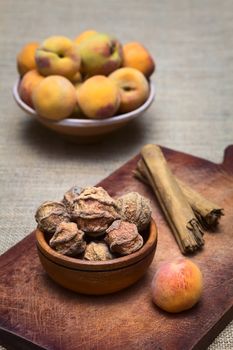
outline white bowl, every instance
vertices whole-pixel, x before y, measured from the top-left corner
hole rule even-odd
[[[24,103],[19,95],[18,89],[19,87],[20,79],[18,79],[14,85],[13,90],[13,96],[16,102],[22,110],[24,110],[28,114],[33,117],[46,127],[68,137],[74,141],[87,141],[89,142],[98,139],[102,136],[112,132],[120,128],[139,116],[149,108],[153,101],[155,97],[155,89],[152,83],[150,81],[150,93],[148,98],[145,103],[135,110],[124,114],[114,116],[110,118],[104,119],[92,120],[94,119],[81,119],[67,118],[60,121],[51,121],[44,118],[38,115],[35,110],[30,107],[25,103]]]

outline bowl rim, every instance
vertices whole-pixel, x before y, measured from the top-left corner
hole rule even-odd
[[[88,261],[72,257],[69,257],[61,254],[52,249],[47,243],[43,232],[37,228],[35,231],[36,240],[36,244],[37,248],[42,255],[47,259],[60,266],[69,268],[74,270],[87,271],[108,271],[121,269],[134,264],[142,260],[150,254],[156,248],[157,242],[158,233],[157,228],[155,221],[151,219],[149,230],[149,235],[147,240],[143,246],[137,251],[129,255],[123,256],[112,260],[102,261]]]
[[[52,121],[37,115],[36,111],[25,103],[21,98],[19,94],[19,86],[20,80],[20,76],[15,83],[13,87],[13,96],[15,100],[19,107],[27,113],[45,123],[50,124],[69,127],[98,127],[116,124],[123,122],[128,121],[135,118],[140,114],[149,108],[155,98],[155,87],[153,83],[149,79],[150,92],[147,100],[138,108],[130,112],[114,116],[110,118],[94,120],[92,119],[82,119],[68,118],[58,121]]]

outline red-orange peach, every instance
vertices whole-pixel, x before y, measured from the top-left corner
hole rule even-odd
[[[189,309],[195,305],[199,300],[201,296],[203,287],[202,274],[198,266],[190,260],[186,258],[179,258],[171,262],[164,262],[156,272],[152,282],[152,299],[154,303],[162,309],[168,312],[175,313]]]
[[[107,77],[101,75],[97,75],[88,79],[78,87],[77,92],[78,103],[80,107],[83,112],[88,118],[95,119],[100,119],[107,118],[113,116],[116,112],[119,106],[120,101],[120,97],[119,90],[114,82]]]
[[[30,71],[25,74],[20,82],[19,87],[19,94],[22,100],[28,105],[33,108],[32,96],[33,92],[36,87],[44,78],[45,77],[41,76],[35,69]]]
[[[28,72],[29,71],[36,68],[35,55],[36,49],[38,48],[39,44],[36,42],[30,42],[23,47],[17,56],[17,68],[20,75],[22,76]]]
[[[132,42],[125,44],[123,47],[123,64],[121,64],[125,67],[130,67],[135,68],[141,71],[146,77],[150,77],[153,72],[154,72],[155,68],[155,63],[152,57],[147,49],[141,44],[137,42]]]
[[[129,112],[134,110],[140,106],[145,102],[149,95],[149,84],[147,80],[143,74],[137,69],[128,67],[120,68],[109,75],[109,79],[111,79],[118,87],[120,91],[120,95],[121,99],[119,110],[120,113],[124,113]]]
[[[44,78],[33,91],[33,102],[36,112],[41,116],[48,119],[56,121],[63,119],[71,115],[75,107],[77,99],[76,96],[76,92],[74,87],[69,80],[64,77],[55,75]]]

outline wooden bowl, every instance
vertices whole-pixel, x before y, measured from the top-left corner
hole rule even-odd
[[[105,135],[117,130],[139,116],[149,108],[153,101],[155,97],[155,90],[153,85],[150,81],[150,93],[148,98],[144,104],[135,110],[131,112],[115,116],[110,118],[104,119],[95,120],[87,119],[81,119],[67,118],[60,121],[54,122],[37,115],[36,111],[23,102],[20,96],[18,91],[20,80],[20,78],[15,84],[13,88],[13,96],[15,100],[21,109],[31,116],[37,119],[36,120],[49,129],[50,129],[69,138],[70,139],[77,142],[91,142],[100,139]]]
[[[157,242],[157,229],[154,221],[152,220],[149,228],[144,236],[145,242],[142,248],[136,252],[130,255],[113,259],[107,261],[93,262],[65,256],[58,253],[49,246],[42,231],[36,229],[36,239],[38,254],[42,265],[50,277],[56,282],[66,288],[79,293],[97,295],[106,294],[116,292],[125,288],[131,285],[141,278],[144,275],[152,261],[155,253]]]

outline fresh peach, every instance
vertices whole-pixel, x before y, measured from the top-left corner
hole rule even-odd
[[[94,30],[87,30],[83,32],[74,39],[74,42],[79,45],[80,43],[89,38],[95,34],[96,34],[98,33]]]
[[[115,83],[107,77],[99,75],[97,75],[88,79],[77,89],[77,93],[78,103],[80,107],[83,112],[88,118],[97,119],[101,119],[110,117],[114,115],[118,109],[120,100],[119,91]]]
[[[117,39],[106,34],[98,33],[84,40],[80,43],[79,47],[81,58],[81,71],[84,75],[89,77],[95,75],[108,75],[115,70],[121,66],[122,62],[122,47],[120,43]]]
[[[146,77],[150,77],[153,72],[154,72],[155,68],[155,63],[152,57],[147,49],[141,44],[137,42],[132,42],[125,44],[123,47],[123,64],[121,64],[125,67],[130,67],[135,68],[141,71]]]
[[[109,78],[117,85],[120,90],[120,94],[121,100],[119,110],[120,113],[125,113],[134,110],[140,106],[145,102],[149,95],[149,84],[147,80],[143,74],[137,69],[128,67],[124,67],[116,70],[111,75],[110,73]]]
[[[33,108],[32,96],[33,92],[36,87],[36,86],[45,78],[36,71],[35,69],[30,71],[25,74],[20,82],[19,87],[19,94],[22,100],[28,105]]]
[[[40,73],[45,76],[54,75],[60,75],[65,77],[69,79],[73,77],[79,70],[80,66],[80,58],[78,46],[74,42],[67,38],[63,36],[53,36],[46,39],[42,44],[36,51],[36,56],[35,54],[37,68]]]
[[[43,79],[34,90],[32,96],[35,109],[38,114],[43,117],[54,121],[63,119],[69,116],[73,111],[75,107],[77,98],[76,97],[76,92],[74,87],[69,80],[64,77],[53,75],[55,76],[50,76]]]
[[[195,305],[199,300],[201,296],[203,287],[202,274],[198,266],[190,260],[186,258],[179,258],[171,262],[166,262],[161,265],[155,274],[152,283],[152,298],[154,303],[162,309],[169,312],[174,313],[189,309]]]
[[[35,55],[36,49],[38,48],[39,44],[40,43],[34,42],[30,42],[23,47],[17,56],[17,68],[20,75],[22,76],[28,72],[29,71],[36,68]]]

